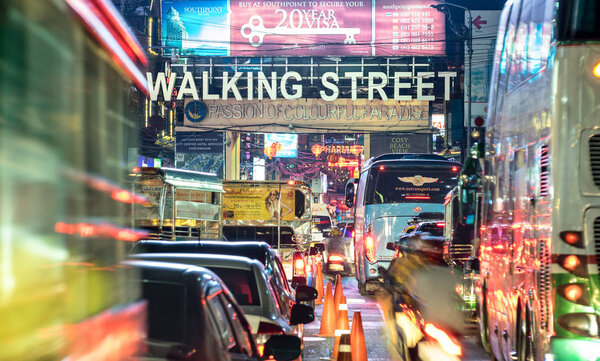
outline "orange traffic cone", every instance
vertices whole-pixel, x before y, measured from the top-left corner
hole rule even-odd
[[[362,324],[362,320],[360,311],[355,311],[353,317],[352,322],[352,326],[350,335],[351,353],[351,361],[367,361],[367,353],[364,332]]]
[[[338,274],[336,275],[335,288],[334,298],[335,304],[335,306],[336,312],[338,308],[341,300],[343,296],[343,292],[342,285],[341,276],[342,275]]]
[[[335,335],[336,317],[336,312],[332,292],[332,286],[330,282],[328,282],[326,287],[326,291],[325,298],[321,320],[320,330],[318,336],[325,337],[332,337]]]
[[[322,273],[321,269],[319,265],[317,265],[316,287],[318,294],[318,295],[315,301],[315,305],[318,305],[323,304],[323,295],[324,297],[323,282],[324,282]]]
[[[351,348],[351,336],[347,334],[345,334],[340,337],[339,353],[338,351],[337,361],[352,361],[353,357],[353,354]]]
[[[346,297],[342,295],[342,299],[338,307],[336,327],[335,334],[334,346],[332,354],[332,358],[334,358],[338,355],[341,336],[345,334],[350,334],[347,306],[346,301]]]

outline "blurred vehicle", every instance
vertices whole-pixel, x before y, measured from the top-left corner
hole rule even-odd
[[[278,359],[293,360],[301,354],[301,343],[298,337],[287,335],[279,335],[271,338],[263,345],[257,347],[248,322],[242,310],[228,289],[217,275],[205,268],[173,263],[129,260],[121,264],[139,271],[141,277],[128,279],[142,290],[142,297],[146,300],[147,323],[148,328],[146,343],[147,354],[139,356],[138,360],[176,360],[205,361],[258,360],[272,356]]]
[[[441,213],[443,220],[444,198],[448,191],[456,185],[461,164],[446,160],[444,157],[432,154],[383,154],[366,161],[358,179],[352,178],[346,183],[346,206],[350,207],[355,206],[355,236],[354,241],[355,263],[359,292],[364,295],[380,287],[382,280],[378,272],[379,266],[387,268],[392,260],[394,253],[386,249],[387,242],[395,241],[413,218],[422,213]]]
[[[392,339],[392,343],[404,360],[456,360],[463,353],[457,341],[463,331],[459,324],[461,313],[455,309],[460,300],[454,289],[454,278],[443,259],[443,250],[444,238],[424,231],[418,231],[404,236],[396,242],[388,242],[386,249],[396,252],[388,270],[380,267],[379,271],[384,277],[384,288],[387,294],[382,301],[383,309]],[[424,224],[425,228],[430,228],[431,224]]]
[[[134,203],[133,216],[134,227],[145,229],[150,232],[148,238],[157,239],[187,240],[202,239],[222,239],[221,203],[223,188],[221,179],[214,174],[177,169],[165,168],[141,167],[134,170],[131,175],[133,188],[137,195],[145,197],[147,201]]]
[[[309,254],[311,246],[311,227],[312,223],[311,208],[312,193],[310,187],[306,183],[299,181],[224,181],[223,185],[226,192],[223,196],[223,228],[224,238],[230,241],[263,241],[268,243],[279,253],[287,278],[291,280],[294,286],[300,284],[314,285],[316,273],[315,267],[310,267],[311,261]],[[302,257],[303,267],[295,267],[295,261]]]
[[[314,203],[311,205],[312,213],[312,226],[311,230],[312,242],[322,242],[326,240],[329,236],[330,238],[333,227],[333,222],[330,214],[326,204],[320,203]]]
[[[294,291],[290,286],[287,280],[279,257],[273,248],[265,242],[236,242],[214,241],[166,241],[144,240],[136,243],[130,253],[192,253],[228,255],[242,256],[260,261],[269,275],[269,282],[275,291],[282,309],[282,313],[289,319],[291,308],[295,302]]]
[[[130,229],[130,203],[142,200],[132,194],[126,180],[131,151],[138,147],[138,126],[144,122],[138,111],[148,95],[146,75],[147,58],[137,39],[111,1],[1,0],[0,5],[0,181],[1,194],[0,219],[1,249],[0,360],[121,360],[132,356],[142,344],[145,327],[144,307],[139,301],[140,287],[124,287],[124,281],[131,270],[118,267],[130,243],[144,237],[146,233]]]
[[[132,259],[175,263],[206,267],[218,275],[229,289],[244,312],[250,324],[251,329],[256,338],[257,344],[262,345],[267,341],[269,335],[276,334],[282,334],[297,335],[302,338],[303,330],[301,324],[312,322],[314,318],[314,311],[312,307],[298,303],[293,306],[288,317],[284,314],[282,305],[269,280],[269,276],[262,263],[245,257],[222,255],[182,253],[147,253],[143,254],[130,254]],[[306,286],[299,286],[296,291],[296,301],[309,301],[316,299],[317,293],[314,288]]]
[[[341,221],[336,224],[330,236],[326,241],[326,251],[324,255],[325,260],[324,267],[324,272],[331,273],[341,273],[346,275],[350,275],[354,273],[354,223],[351,221]]]

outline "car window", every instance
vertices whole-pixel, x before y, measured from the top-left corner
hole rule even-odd
[[[277,290],[273,277],[270,277],[270,279],[268,283],[270,291],[275,296],[273,297],[276,301],[275,304],[280,314],[284,314],[283,309],[284,311],[283,305],[282,307],[283,300],[281,300],[281,296]]]
[[[276,272],[284,283],[283,287],[289,292],[290,290],[288,281],[286,277],[285,271],[283,267],[279,258],[280,257],[274,256],[274,260],[276,264],[276,268],[277,268]]]
[[[432,224],[422,224],[419,228],[418,226],[418,231],[430,233],[432,236],[436,236],[440,237],[443,236],[443,231],[444,229],[441,222],[439,226],[436,222]]]
[[[208,297],[208,304],[217,329],[219,332],[219,337],[221,340],[223,345],[229,352],[237,352],[237,345],[233,330],[228,320],[229,316],[218,296],[222,291],[215,293]]]
[[[240,269],[216,267],[208,267],[220,277],[232,293],[240,306],[261,305],[256,281],[253,271]]]
[[[220,297],[228,313],[228,314],[239,344],[240,346],[240,352],[251,357],[253,353],[252,344],[250,338],[253,337],[248,334],[248,330],[242,323],[240,313],[235,308],[232,303],[224,293],[221,293]]]
[[[180,342],[184,341],[185,317],[186,303],[184,286],[180,284],[157,283],[151,281],[142,283],[143,297],[149,302],[147,307],[149,338],[163,341]]]

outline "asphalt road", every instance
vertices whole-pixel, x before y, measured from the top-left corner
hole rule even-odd
[[[352,277],[343,277],[342,282],[344,294],[347,298],[348,312],[351,324],[354,311],[360,311],[361,315],[367,349],[368,361],[400,361],[401,359],[388,342],[390,338],[384,320],[381,297],[376,295],[362,296],[358,293],[356,279]],[[319,332],[323,305],[318,305],[315,310],[317,320],[304,326],[305,334],[304,339],[305,345],[303,361],[311,361],[331,360],[334,339],[316,336]],[[490,360],[490,356],[485,353],[478,345],[475,338],[464,338],[460,340],[464,352],[461,360],[472,361]],[[331,281],[334,286],[334,278],[326,275],[326,281]]]

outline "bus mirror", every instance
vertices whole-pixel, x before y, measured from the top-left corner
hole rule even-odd
[[[354,203],[355,189],[354,182],[352,182],[352,178],[346,185],[345,190],[345,205],[350,208],[353,207]]]

